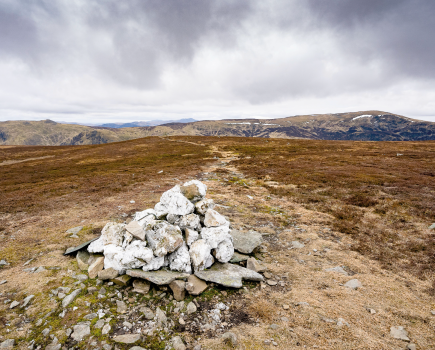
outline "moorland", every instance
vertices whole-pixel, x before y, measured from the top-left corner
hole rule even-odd
[[[342,141],[242,137],[178,136],[163,135],[105,144],[78,146],[0,146],[0,257],[10,264],[0,268],[0,279],[9,281],[0,287],[0,342],[13,336],[25,349],[33,337],[46,346],[51,340],[38,336],[44,327],[35,323],[58,304],[48,296],[54,286],[74,284],[71,273],[80,273],[75,261],[62,255],[65,249],[73,244],[65,230],[78,225],[84,226],[79,240],[94,238],[108,220],[124,222],[135,212],[153,206],[164,191],[188,179],[199,179],[209,187],[209,193],[236,229],[247,230],[253,229],[264,234],[264,245],[256,257],[264,262],[277,285],[247,284],[240,292],[210,286],[207,294],[197,300],[204,303],[220,300],[245,311],[244,317],[227,329],[238,335],[240,349],[267,349],[264,341],[274,339],[277,349],[319,348],[324,349],[405,349],[411,342],[419,349],[434,348],[435,304],[435,230],[428,229],[435,220],[435,141],[382,142]],[[47,316],[52,331],[60,341],[68,342],[65,330],[83,317],[87,310],[86,303],[76,303],[76,309],[63,319]],[[172,332],[180,334],[188,346],[201,343],[206,350],[227,348],[217,334],[196,334],[179,327]],[[21,300],[30,293],[35,295],[35,301],[28,310],[9,309],[7,300]],[[171,306],[169,302],[149,296],[143,298],[126,291],[130,302]],[[24,272],[23,264],[33,258],[29,266],[59,267],[37,275]],[[163,350],[168,334],[148,338],[148,347]],[[408,333],[409,341],[395,339],[390,333],[390,327],[403,326]],[[95,332],[92,341],[111,343],[111,336]],[[356,277],[363,286],[353,291],[343,285]],[[341,265],[346,274],[325,270]],[[294,240],[303,243],[300,249],[293,248]],[[92,288],[96,281],[88,280],[85,288]]]

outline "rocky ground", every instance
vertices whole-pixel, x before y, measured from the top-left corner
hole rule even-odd
[[[405,272],[396,273],[383,269],[377,262],[350,250],[351,238],[330,228],[328,214],[307,210],[301,205],[271,194],[267,189],[227,164],[236,155],[221,152],[215,164],[203,168],[202,172],[161,180],[172,186],[194,178],[202,181],[208,186],[208,196],[217,203],[217,210],[231,220],[233,228],[246,231],[254,230],[263,234],[263,244],[253,255],[266,267],[264,283],[248,282],[240,289],[225,288],[209,283],[207,289],[199,296],[187,295],[183,301],[176,301],[168,286],[154,286],[144,293],[136,293],[128,282],[93,279],[79,269],[76,259],[63,256],[65,248],[91,238],[109,220],[128,221],[136,209],[145,209],[160,196],[151,191],[150,185],[103,199],[95,206],[79,206],[65,213],[54,213],[35,222],[28,220],[20,226],[21,233],[38,235],[39,240],[28,261],[5,261],[0,271],[0,349],[136,349],[208,349],[300,349],[435,349],[435,299],[425,292],[431,281],[424,282]],[[78,232],[59,235],[59,229],[65,230],[79,225],[84,227]],[[14,237],[2,237],[2,244],[8,244]]]

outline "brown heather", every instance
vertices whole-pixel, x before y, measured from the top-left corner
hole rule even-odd
[[[248,283],[238,292],[227,290],[228,297],[212,286],[207,290],[213,302],[229,302],[249,320],[228,328],[238,336],[241,349],[265,349],[264,340],[273,338],[278,343],[277,350],[306,348],[330,349],[400,349],[407,345],[389,335],[391,326],[404,326],[419,349],[435,349],[434,324],[434,298],[435,232],[427,229],[435,220],[435,142],[376,142],[320,141],[225,137],[152,137],[102,145],[54,147],[0,146],[0,257],[12,264],[1,269],[2,278],[9,281],[0,287],[15,299],[22,300],[26,295],[35,294],[35,303],[24,313],[35,321],[57,305],[48,296],[49,290],[65,283],[73,283],[67,271],[79,272],[75,259],[63,257],[64,248],[96,236],[107,221],[125,221],[125,214],[154,206],[163,191],[193,178],[202,179],[208,187],[208,195],[220,206],[219,211],[228,217],[235,229],[254,229],[266,234],[261,258],[274,278],[285,282],[285,287]],[[11,310],[0,295],[0,338],[29,339],[31,324],[23,324],[18,308]],[[78,309],[65,319],[53,318],[59,325],[59,340],[63,330],[79,321],[89,311],[83,296],[77,303]],[[229,349],[218,336],[212,337],[202,333],[200,343],[207,349]],[[32,274],[23,271],[23,263],[31,258],[36,258],[27,267],[58,266],[62,269]],[[78,225],[84,226],[79,241],[69,237],[65,230]],[[357,277],[364,287],[354,291],[342,286],[348,281]],[[352,275],[346,276],[324,270],[341,265]],[[342,318],[351,326],[339,327],[327,320]],[[306,244],[303,249],[291,249],[295,239]],[[193,341],[194,334],[181,332],[183,339]],[[14,324],[14,330],[7,334],[5,323]],[[146,344],[149,349],[164,349],[162,345]],[[376,310],[376,314],[367,313],[367,307]],[[271,329],[271,323],[278,324],[278,329]]]

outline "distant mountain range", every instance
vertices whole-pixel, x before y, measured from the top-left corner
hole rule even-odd
[[[138,127],[155,126],[170,123],[187,123],[196,122],[197,120],[190,118],[186,118],[188,119],[172,120],[158,120],[144,121],[140,121],[125,123],[109,123],[98,125],[96,126],[111,128],[119,128],[134,127]]]
[[[56,123],[50,120],[38,121],[9,121],[0,123],[0,145],[76,145],[99,144],[126,140],[150,136],[167,136],[184,135],[258,137],[269,138],[343,140],[374,141],[400,141],[435,140],[435,123],[418,120],[390,113],[378,111],[356,112],[331,114],[302,115],[276,119],[237,119],[213,121],[177,122],[168,123],[152,126],[141,126],[129,127],[124,124],[116,124],[116,127],[100,126],[88,126]]]

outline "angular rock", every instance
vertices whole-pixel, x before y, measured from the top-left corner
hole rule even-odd
[[[177,224],[181,229],[201,230],[201,225],[200,218],[198,215],[191,213],[193,214],[188,214],[180,217],[179,222],[178,220]]]
[[[167,318],[165,313],[158,307],[156,309],[156,316],[157,326],[159,327],[163,326],[167,326]]]
[[[104,257],[100,257],[96,259],[95,260],[89,267],[88,270],[89,278],[91,278],[93,279],[97,277],[99,271],[103,270],[104,264]]]
[[[109,334],[109,333],[111,329],[111,327],[109,323],[107,323],[107,325],[106,323],[102,329],[102,333],[103,335],[108,334]]]
[[[15,344],[15,339],[8,339],[4,341],[0,344],[0,349],[3,350],[12,350]]]
[[[435,223],[432,223],[434,224],[430,225],[428,229],[433,230],[435,229]]]
[[[194,295],[200,295],[207,287],[207,283],[200,279],[194,275],[190,275],[186,282],[185,287],[189,294]]]
[[[146,294],[149,292],[150,288],[150,283],[146,281],[134,280],[133,283],[133,292],[139,293],[142,294]]]
[[[267,271],[267,267],[260,261],[255,259],[251,257],[247,259],[247,266],[246,264],[247,269],[249,269],[258,273]]]
[[[117,312],[122,314],[126,312],[127,310],[127,306],[125,302],[124,301],[116,300],[117,310]]]
[[[26,297],[23,301],[23,303],[21,307],[23,308],[27,306],[35,296],[34,295],[30,295]]]
[[[228,263],[223,264],[219,263],[215,263],[209,270],[203,271],[196,271],[195,274],[198,278],[211,282],[217,283],[227,287],[240,288],[242,287],[242,279],[250,280],[255,281],[263,281],[263,276],[254,271],[247,269],[237,265],[233,265]]]
[[[160,199],[160,206],[157,208],[163,211],[163,208],[165,208],[168,214],[179,215],[185,215],[189,214],[193,212],[195,207],[181,192],[178,185],[173,188],[163,193]],[[154,210],[156,210],[157,204]]]
[[[207,189],[206,185],[201,182],[197,180],[192,180],[190,181],[185,183],[181,186],[180,190],[184,197],[186,197],[190,202],[195,203],[201,200],[205,197]]]
[[[62,346],[59,342],[58,344],[58,339],[56,338],[54,338],[53,342],[46,346],[45,349],[46,350],[60,350]]]
[[[10,304],[9,309],[12,309],[18,306],[19,305],[21,304],[17,301],[14,301]]]
[[[187,279],[189,276],[189,274],[178,272],[162,270],[156,271],[144,271],[137,269],[127,270],[127,275],[137,278],[141,278],[149,281],[155,284],[160,285],[164,285],[169,284],[173,281],[177,279]]]
[[[186,313],[189,315],[196,312],[197,310],[197,309],[196,305],[192,302],[191,302],[187,305],[186,309]]]
[[[133,218],[133,221],[138,221],[148,216],[152,216],[156,217],[156,212],[152,209],[147,209],[145,210],[140,212],[136,212]]]
[[[88,250],[81,249],[83,250],[78,251],[76,257],[76,259],[79,269],[83,271],[88,270],[89,266],[89,264],[90,254],[86,251]]]
[[[111,281],[120,286],[128,286],[131,282],[131,276],[127,275],[124,275],[117,277]]]
[[[82,244],[75,247],[71,247],[66,250],[64,254],[64,255],[68,255],[74,253],[83,249],[87,247],[93,242],[99,239],[101,237],[96,237]]]
[[[129,232],[133,237],[142,241],[146,240],[145,239],[145,231],[143,227],[136,221],[131,221],[125,228],[127,232]]]
[[[124,334],[122,335],[118,335],[113,337],[113,339],[115,342],[127,344],[132,344],[140,340],[141,339],[141,335],[139,334]]]
[[[356,290],[357,289],[362,287],[362,286],[361,282],[357,279],[353,279],[344,284],[345,287]]]
[[[227,332],[222,335],[222,337],[223,341],[227,343],[229,345],[233,347],[236,347],[238,344],[237,336],[233,333],[231,332]]]
[[[211,254],[211,249],[209,244],[205,240],[201,239],[194,242],[191,246],[190,251],[190,255],[193,266],[195,271],[203,270],[207,268],[213,264],[214,260]]]
[[[168,256],[169,264],[169,268],[174,271],[178,271],[183,272],[190,274],[192,273],[191,265],[191,261],[189,251],[185,243],[183,242],[182,246],[179,248],[174,252]]]
[[[104,255],[99,253],[91,253],[89,258],[88,263],[90,266],[97,258],[101,257],[104,257]]]
[[[390,334],[393,338],[401,340],[408,341],[410,340],[408,336],[408,332],[405,330],[403,326],[392,326],[390,329]]]
[[[73,332],[71,335],[71,338],[78,342],[82,341],[86,336],[90,334],[90,325],[88,324],[80,324],[73,326],[74,331]]]
[[[186,243],[189,247],[191,246],[193,242],[197,241],[200,237],[199,232],[196,231],[188,228],[186,228],[185,230],[184,228]]]
[[[0,280],[0,285],[2,285],[8,282],[6,281],[8,280],[2,280],[1,282]]]
[[[325,269],[325,271],[330,272],[336,272],[344,275],[347,276],[349,275],[348,272],[347,272],[340,266],[336,266],[336,267]]]
[[[168,215],[169,211],[167,207],[163,204],[159,202],[155,205],[154,210],[156,214],[156,218],[158,219],[162,219],[166,217]]]
[[[229,262],[232,263],[239,263],[237,262],[247,261],[250,256],[248,255],[241,254],[235,251],[232,257]]]
[[[156,231],[147,231],[146,236],[149,244],[153,251],[155,256],[161,257],[173,252],[180,247],[183,243],[183,239],[181,229],[177,226],[171,225],[165,222],[162,222],[157,225]]]
[[[96,313],[90,313],[92,314],[85,315],[83,318],[83,319],[91,321],[97,317],[98,317],[98,314]]]
[[[221,226],[217,227],[204,227],[201,231],[201,238],[207,242],[211,249],[213,249],[217,248],[218,244],[226,240],[233,242],[233,239],[231,235],[230,236],[230,231],[229,226]]]
[[[292,247],[298,249],[304,248],[305,246],[304,244],[298,241],[292,241],[291,244],[292,242]]]
[[[167,220],[170,224],[179,226],[179,222],[182,217],[183,216],[171,214],[168,214],[166,217],[166,222]]]
[[[121,224],[113,222],[108,222],[104,227],[102,231],[101,237],[97,240],[91,243],[88,248],[88,252],[95,253],[99,253],[103,252],[105,245],[113,244],[117,246],[122,246],[124,238],[125,224]]]
[[[134,346],[129,349],[130,350],[148,350],[144,348],[139,346]]]
[[[95,323],[94,327],[97,329],[101,329],[105,324],[105,320],[104,319],[100,319]]]
[[[147,320],[151,320],[154,319],[155,316],[151,309],[147,307],[143,307],[138,310],[144,315]]]
[[[217,260],[222,263],[225,263],[230,261],[233,256],[234,252],[234,249],[232,241],[228,240],[223,240],[225,241],[220,242],[217,247],[214,251],[213,254],[216,259]]]
[[[159,222],[154,215],[149,215],[137,221],[139,225],[143,228],[144,231],[153,230],[154,226]]]
[[[180,280],[173,280],[169,285],[169,286],[172,290],[173,291],[174,299],[178,301],[184,300],[185,296],[185,282]]]
[[[171,339],[172,347],[173,345],[174,350],[185,350],[186,348],[186,347],[182,340],[180,336],[176,336]]]
[[[148,271],[159,270],[161,267],[166,266],[168,265],[168,261],[166,256],[161,256],[163,257],[155,257],[147,264],[142,267],[143,272],[144,271]]]
[[[65,297],[62,301],[62,307],[65,308],[72,302],[73,302],[76,297],[81,293],[82,289],[77,289],[72,292],[72,293]]]
[[[231,233],[234,249],[241,253],[248,254],[253,253],[254,249],[261,245],[262,241],[262,234],[255,231],[244,232],[236,230],[231,230],[230,235]]]
[[[101,280],[107,280],[116,278],[119,274],[118,271],[112,268],[108,268],[98,272],[98,278]]]
[[[229,222],[225,219],[225,217],[220,214],[216,211],[212,209],[208,209],[205,215],[204,221],[204,225],[207,227],[217,227],[225,225],[229,226]]]
[[[75,235],[76,234],[80,232],[83,228],[83,226],[78,226],[67,230],[66,233]]]
[[[208,209],[214,209],[215,205],[214,201],[211,199],[203,199],[195,204],[195,209],[197,213],[201,215],[205,215]]]

